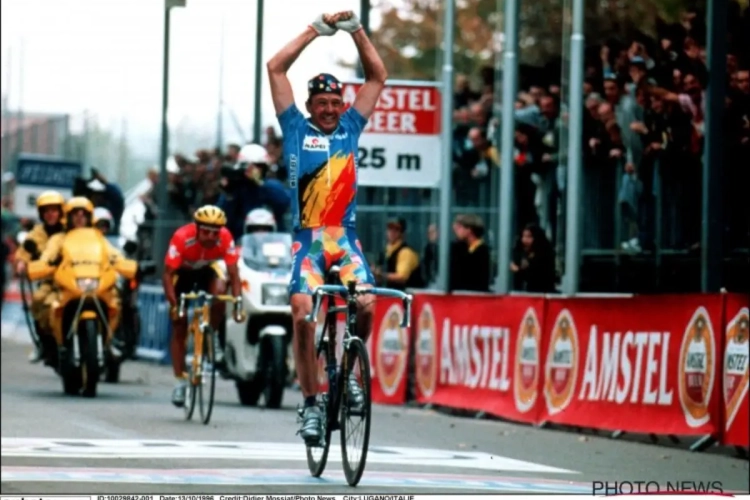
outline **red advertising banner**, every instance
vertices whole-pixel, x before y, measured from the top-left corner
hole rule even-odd
[[[373,403],[392,404],[404,404],[406,400],[406,395],[408,376],[408,360],[410,340],[409,328],[401,328],[404,312],[401,300],[384,298],[378,298],[376,302],[373,320],[373,328],[368,343],[368,350],[370,358],[372,385],[372,399]]]
[[[746,447],[750,447],[750,415],[748,397],[748,387],[750,376],[749,366],[750,350],[749,331],[750,315],[747,296],[736,294],[726,295],[726,304],[725,315],[726,327],[724,333],[723,374],[722,372],[724,415],[725,423],[722,443]]]
[[[364,130],[365,134],[372,133],[413,135],[439,135],[441,127],[440,115],[441,97],[439,88],[434,86],[423,86],[387,84],[381,94],[374,111]],[[352,105],[362,84],[358,83],[343,83],[342,87],[343,99],[347,105]]]
[[[415,294],[413,308],[413,322],[415,338],[416,393],[419,402],[437,404],[455,408],[480,411],[518,421],[537,422],[542,378],[540,359],[544,305],[544,298]]]
[[[674,295],[653,297],[548,299],[544,332],[544,402],[540,420],[583,427],[639,433],[686,435],[716,434],[721,430],[719,401],[721,382],[718,378],[721,361],[723,297],[719,295]]]

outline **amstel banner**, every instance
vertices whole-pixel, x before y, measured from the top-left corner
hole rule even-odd
[[[723,377],[724,431],[722,442],[725,444],[750,447],[750,416],[748,396],[750,345],[749,338],[750,334],[749,329],[750,318],[747,295],[731,294],[726,296],[726,311],[725,315],[726,327],[724,332]]]
[[[370,358],[372,385],[372,399],[373,403],[396,404],[404,404],[406,400],[406,394],[408,375],[408,360],[410,341],[409,329],[401,327],[404,312],[401,300],[378,297],[376,304],[374,314],[372,331],[368,343],[368,350]]]
[[[541,297],[487,296],[415,294],[413,308],[413,326],[415,334],[415,375],[417,400],[422,403],[432,403],[455,408],[482,411],[516,421],[537,422],[542,380],[540,357],[542,342],[542,324],[545,300]]]
[[[687,435],[719,434],[722,430],[720,400],[721,380],[719,376],[721,364],[723,297],[718,295],[640,296],[624,298],[570,298],[548,299],[543,339],[544,371],[543,407],[540,420],[584,427],[640,433]]]

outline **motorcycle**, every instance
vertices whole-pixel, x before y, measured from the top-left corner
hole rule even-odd
[[[32,261],[28,267],[29,280],[35,281],[52,276],[61,296],[50,311],[51,317],[52,333],[57,349],[52,351],[53,366],[62,379],[64,392],[71,395],[81,394],[86,397],[95,397],[101,372],[106,366],[107,352],[111,350],[113,334],[112,324],[116,317],[116,312],[108,302],[109,294],[116,283],[118,273],[132,280],[137,274],[139,264],[126,258],[115,266],[111,265],[107,246],[96,228],[80,228],[69,231],[66,235],[57,262]]]
[[[256,406],[262,393],[267,408],[280,408],[287,383],[294,371],[291,353],[292,320],[287,287],[291,277],[291,236],[285,233],[269,232],[258,232],[244,235],[241,240],[241,258],[238,264],[246,319],[244,323],[234,323],[230,309],[227,310],[225,359],[228,376],[234,379],[241,404],[247,406]]]

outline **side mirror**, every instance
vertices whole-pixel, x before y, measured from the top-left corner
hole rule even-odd
[[[123,249],[126,254],[133,254],[137,251],[138,247],[138,243],[134,241],[129,240],[123,245]]]

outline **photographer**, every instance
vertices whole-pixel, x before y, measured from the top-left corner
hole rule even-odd
[[[218,206],[224,210],[228,219],[227,226],[236,240],[242,237],[244,219],[248,212],[256,208],[267,206],[273,213],[279,224],[278,230],[283,231],[283,214],[288,209],[291,199],[286,187],[277,179],[267,178],[270,163],[266,149],[256,144],[248,144],[241,149],[238,155],[237,161],[232,167],[226,166],[222,167],[222,174],[221,185],[223,192],[219,199]]]
[[[112,215],[114,219],[114,227],[112,230],[112,235],[119,235],[121,219],[125,208],[125,202],[123,193],[120,187],[114,183],[108,183],[106,179],[96,168],[91,167],[91,179],[87,181],[83,179],[76,179],[73,196],[83,196],[91,200],[95,207],[102,207],[107,209]]]

